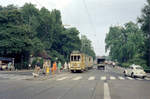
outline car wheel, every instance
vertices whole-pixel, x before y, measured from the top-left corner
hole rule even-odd
[[[131,76],[133,78],[135,78],[134,73],[132,71]]]
[[[146,76],[141,77],[144,79],[145,77]]]
[[[125,71],[124,70],[124,75],[126,78],[127,75]]]

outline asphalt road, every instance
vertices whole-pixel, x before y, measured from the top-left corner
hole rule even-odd
[[[134,79],[130,77],[124,77],[121,70],[122,69],[107,67],[108,68],[104,71],[93,69],[83,73],[75,73],[63,72],[63,73],[52,76],[45,80],[42,80],[26,79],[25,78],[32,77],[31,75],[27,75],[24,73],[26,75],[22,75],[23,73],[4,73],[0,72],[0,99],[150,99],[150,78],[140,79],[142,78],[136,78]],[[24,79],[18,79],[20,78],[24,78]]]

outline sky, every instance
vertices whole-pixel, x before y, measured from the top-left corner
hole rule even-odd
[[[62,19],[63,24],[66,25],[66,28],[75,27],[79,30],[80,34],[80,36],[82,35],[86,35],[92,42],[92,46],[93,46],[97,56],[99,56],[108,55],[108,51],[106,54],[105,49],[105,39],[106,35],[109,31],[109,27],[111,26],[118,25],[122,25],[130,21],[136,22],[137,18],[137,17],[141,15],[141,10],[146,2],[146,0],[0,0],[0,5],[5,6],[10,5],[8,4],[13,4],[19,7],[23,6],[26,3],[30,3],[35,4],[37,8],[45,7],[51,11],[53,9],[58,9],[61,11]]]

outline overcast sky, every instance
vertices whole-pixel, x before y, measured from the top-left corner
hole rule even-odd
[[[82,34],[86,35],[92,42],[92,44],[97,55],[106,55],[105,50],[105,41],[106,33],[108,33],[109,29],[110,26],[115,25],[122,25],[127,22],[132,21],[136,22],[137,17],[141,15],[141,10],[146,2],[146,0],[0,0],[0,4],[3,6],[5,6],[9,4],[13,4],[19,6],[19,7],[24,5],[25,2],[30,2],[36,5],[36,7],[40,8],[43,6],[50,10],[55,9],[55,8],[60,10],[61,11],[63,24],[71,25],[69,26],[72,27],[76,27],[80,32]]]

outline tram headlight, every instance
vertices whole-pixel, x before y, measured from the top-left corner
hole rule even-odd
[[[80,64],[76,65],[79,67],[80,67]]]

